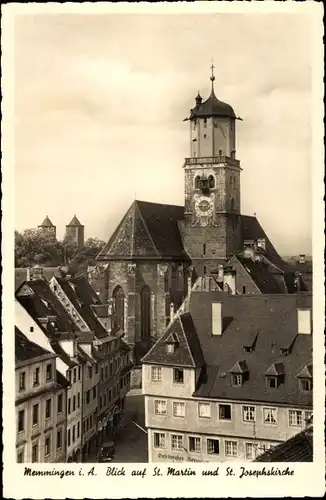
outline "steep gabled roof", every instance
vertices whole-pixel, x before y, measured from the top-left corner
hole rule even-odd
[[[55,354],[51,353],[37,344],[31,341],[15,326],[15,361],[17,362],[31,360],[39,357],[45,355],[52,355],[52,357],[55,357]]]
[[[66,227],[75,226],[82,226],[82,225],[76,216],[75,214],[69,224],[68,223]]]
[[[255,216],[241,215],[241,224],[242,240],[250,240],[265,239],[265,243],[266,245],[265,250],[260,249],[260,253],[266,257],[270,262],[283,271],[289,268],[289,265],[282,259],[269,239]]]
[[[189,314],[185,314],[180,316],[176,316],[163,335],[159,340],[142,359],[142,363],[148,363],[159,364],[163,362],[170,365],[195,368],[203,366],[204,360],[200,345],[195,330],[192,320]],[[166,347],[166,340],[170,338],[172,335],[176,335],[179,342],[175,351],[167,354]]]
[[[305,430],[297,434],[291,438],[256,458],[255,462],[313,462],[313,428],[310,427]]]
[[[151,259],[170,258],[189,259],[184,250],[178,226],[178,221],[184,219],[184,208],[180,206],[162,204],[139,201],[135,201],[128,210],[106,245],[97,257],[98,260],[131,259]]]
[[[48,216],[47,214],[44,220],[41,225],[37,226],[40,227],[55,227],[51,221],[50,220]]]
[[[268,268],[268,265],[263,262],[255,261],[249,258],[244,257],[240,255],[236,257],[242,265],[251,278],[262,293],[268,294],[273,293],[284,293],[285,291],[280,285]]]

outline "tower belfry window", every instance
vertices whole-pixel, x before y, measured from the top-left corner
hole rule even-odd
[[[204,128],[207,128],[207,120],[205,117],[203,122],[204,126],[203,124]]]

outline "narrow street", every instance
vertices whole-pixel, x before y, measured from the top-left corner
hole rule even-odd
[[[147,443],[147,434],[137,427],[133,422],[133,420],[143,428],[145,423],[144,412],[144,396],[136,394],[138,395],[127,395],[125,402],[125,413],[122,425],[117,431],[114,439],[116,446],[116,453],[113,462],[118,463],[131,463],[133,462],[140,463],[148,461]],[[98,462],[98,456],[92,456],[87,459],[88,463]]]

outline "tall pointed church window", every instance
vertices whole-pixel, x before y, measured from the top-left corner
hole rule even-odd
[[[124,298],[125,300],[124,293],[122,287],[118,285],[118,286],[114,289],[112,297],[113,297],[115,316],[115,320],[118,325],[121,329],[124,329]]]
[[[141,320],[140,324],[141,334],[141,340],[150,338],[151,322],[151,292],[149,287],[146,284],[142,289],[140,295]]]

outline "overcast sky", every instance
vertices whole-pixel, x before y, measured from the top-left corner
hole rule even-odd
[[[65,226],[75,213],[85,226],[86,235],[107,239],[134,198],[155,202],[184,204],[183,162],[189,151],[189,125],[181,121],[188,115],[198,89],[204,98],[208,97],[210,85],[209,77],[212,56],[216,67],[216,96],[230,104],[244,121],[237,123],[237,156],[241,163],[242,214],[255,214],[279,252],[287,254],[311,253],[311,56],[309,19],[304,14],[130,15],[71,15],[23,16],[16,17],[15,42],[15,142],[15,225],[18,230],[38,226],[47,214],[56,226],[58,237],[63,236]]]

